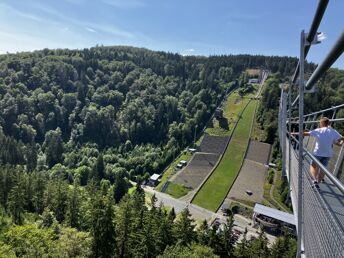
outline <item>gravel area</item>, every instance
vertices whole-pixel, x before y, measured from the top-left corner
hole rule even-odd
[[[267,171],[267,168],[263,165],[251,160],[245,159],[244,163],[238,176],[236,180],[227,197],[227,199],[234,199],[245,200],[253,202],[262,202],[263,198],[264,190],[264,183]],[[252,192],[252,196],[246,193],[247,190]]]
[[[193,189],[197,188],[211,171],[221,155],[216,154],[202,153],[195,153],[193,157],[188,164],[179,175],[174,178],[173,181],[174,182],[181,184],[185,186]]]
[[[215,136],[205,135],[200,146],[198,151],[200,152],[213,153],[222,155],[228,143],[229,139],[229,137]]]
[[[250,141],[249,147],[245,158],[262,164],[266,164],[268,163],[270,154],[271,146],[272,145],[256,141]]]

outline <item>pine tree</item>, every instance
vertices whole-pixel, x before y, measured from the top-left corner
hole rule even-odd
[[[94,167],[95,175],[96,179],[100,182],[105,176],[105,168],[104,164],[103,155],[101,154],[100,153],[97,159]]]
[[[249,242],[247,238],[247,228],[245,228],[242,241],[237,244],[234,254],[235,254],[235,257],[240,258],[245,258],[250,257],[249,254]]]
[[[142,229],[143,222],[140,222],[139,227],[137,226],[132,230],[133,224],[133,216],[134,212],[142,221],[143,213],[143,209],[140,213],[139,210],[134,209],[133,204],[132,206],[130,198],[127,194],[122,200],[119,206],[118,212],[116,218],[116,228],[117,236],[116,241],[118,245],[118,254],[120,258],[131,257],[132,240],[130,235],[131,233],[138,234],[138,232],[134,229]]]
[[[118,172],[115,177],[114,188],[114,198],[117,204],[120,201],[123,196],[127,193],[128,189],[127,183],[125,179],[124,180],[124,175],[122,172]]]
[[[23,217],[25,201],[23,188],[22,187],[18,182],[11,190],[9,194],[8,201],[8,208],[11,215],[14,223],[19,225],[23,223],[24,218]]]
[[[210,228],[209,233],[209,241],[208,246],[209,246],[215,250],[220,251],[222,248],[221,244],[222,244],[220,237],[220,234],[217,232],[220,230],[219,227],[220,226],[214,225]]]
[[[173,223],[176,217],[176,215],[174,207],[172,207],[172,209],[170,211],[168,215],[168,219],[172,225],[172,223]]]
[[[251,241],[250,249],[249,252],[251,257],[270,257],[270,251],[268,247],[268,241],[263,230],[261,230],[258,238]]]
[[[71,227],[73,227],[78,228],[80,224],[80,196],[79,187],[76,183],[75,185],[74,183],[72,191],[69,191],[67,209],[67,214],[66,218],[67,224]]]
[[[34,142],[32,142],[27,146],[26,157],[26,165],[27,171],[32,171],[36,168],[37,164],[37,159],[38,157],[37,150],[36,146]]]
[[[154,193],[151,198],[151,212],[153,212],[153,214],[156,210],[157,206],[157,202],[158,200],[155,194],[156,193]]]
[[[209,226],[206,220],[204,220],[200,226],[197,231],[197,239],[199,244],[203,245],[207,245],[209,242]]]
[[[173,222],[171,222],[167,214],[163,212],[162,216],[159,217],[155,223],[159,226],[158,227],[156,235],[156,247],[157,253],[161,254],[165,249],[168,246],[172,246],[175,242],[175,240],[173,232]]]
[[[60,223],[65,220],[65,215],[67,206],[68,194],[68,185],[65,183],[59,180],[56,184],[56,185],[53,197],[53,211],[55,215],[58,222]]]
[[[22,177],[22,186],[24,191],[25,203],[24,209],[29,212],[34,212],[35,210],[33,201],[34,197],[33,178],[30,174],[28,174],[24,173]]]
[[[294,257],[296,256],[297,246],[296,240],[291,238],[291,236],[286,232],[284,232],[284,235],[276,240],[271,249],[271,257],[276,258],[283,258]]]
[[[63,159],[64,144],[63,144],[60,127],[59,129],[58,127],[55,131],[52,130],[47,132],[45,136],[45,140],[43,146],[44,152],[46,155],[46,160],[47,164],[50,168],[54,166],[54,165],[58,163],[62,163]]]
[[[142,251],[140,251],[140,252],[142,256],[147,258],[152,257],[156,257],[156,242],[157,240],[156,236],[157,230],[157,226],[156,222],[154,218],[156,216],[155,212],[148,213],[145,217],[143,226],[142,243]]]
[[[195,220],[191,219],[191,215],[188,209],[186,208],[181,212],[181,216],[175,224],[175,233],[176,237],[178,240],[182,245],[187,245],[191,243],[192,241],[196,239],[196,235],[194,231],[195,226],[193,225],[194,221]]]
[[[47,228],[51,227],[54,223],[57,223],[57,221],[54,215],[54,213],[47,208],[43,210],[43,212],[41,216],[40,216],[42,221],[41,222],[39,225],[40,228]]]
[[[94,201],[94,205],[92,211],[92,222],[91,235],[93,236],[92,249],[92,253],[94,257],[105,258],[112,257],[115,252],[116,244],[116,234],[114,222],[114,217],[113,200],[111,196],[106,196],[98,195]]]
[[[232,257],[234,252],[234,246],[235,242],[232,231],[234,222],[233,223],[233,218],[232,216],[227,219],[227,223],[225,224],[223,229],[220,234],[221,247],[220,256],[223,257]]]

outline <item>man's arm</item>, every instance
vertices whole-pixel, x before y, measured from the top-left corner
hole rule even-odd
[[[310,132],[303,132],[303,136],[310,136]],[[291,135],[296,136],[300,135],[299,134],[299,132],[292,132]]]

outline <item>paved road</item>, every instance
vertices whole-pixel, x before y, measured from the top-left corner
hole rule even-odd
[[[206,209],[182,200],[176,199],[167,194],[156,191],[151,187],[145,185],[143,188],[145,192],[155,194],[157,199],[158,199],[158,203],[162,202],[165,206],[174,207],[176,213],[180,213],[183,209],[188,208],[193,218],[197,221],[202,221],[205,219],[209,223],[213,222],[217,217],[220,223],[226,223],[227,217],[222,215],[221,212],[215,213]],[[257,229],[252,227],[252,220],[246,218],[240,215],[236,214],[234,217],[234,222],[235,228],[242,232],[247,228],[248,232],[248,237],[258,237]],[[270,244],[274,242],[276,238],[274,236],[266,234],[269,240]]]
[[[144,186],[144,191],[153,194],[155,193],[159,203],[161,202],[166,206],[174,207],[176,213],[180,213],[183,209],[188,208],[192,216],[195,220],[202,220],[206,219],[209,222],[216,218],[216,214],[215,213],[195,205],[188,202],[177,199],[174,198],[167,194],[156,191],[152,188],[148,186]]]

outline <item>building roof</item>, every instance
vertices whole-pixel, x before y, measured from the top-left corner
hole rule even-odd
[[[223,203],[221,207],[221,209],[229,209],[229,207],[230,207],[228,203]]]
[[[153,174],[150,178],[150,180],[158,180],[160,176],[160,174]]]
[[[295,219],[293,214],[288,213],[275,209],[256,203],[254,208],[254,212],[260,214],[285,222],[294,225],[296,225]]]

